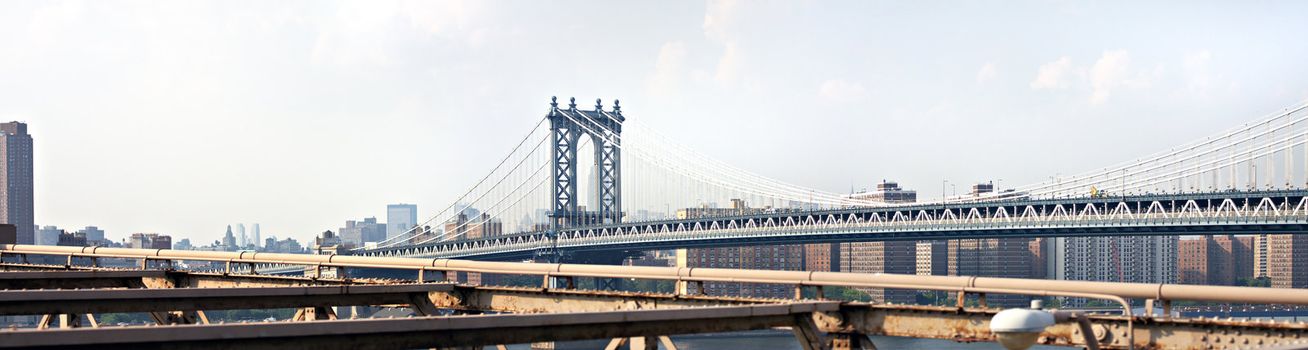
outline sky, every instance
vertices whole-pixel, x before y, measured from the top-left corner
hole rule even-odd
[[[487,171],[545,114],[550,96],[621,100],[624,113],[702,153],[750,171],[792,183],[840,193],[892,179],[928,198],[940,195],[943,180],[961,184],[996,180],[1001,188],[1083,172],[1143,156],[1213,134],[1308,99],[1307,2],[1287,2],[849,1],[7,1],[0,3],[0,120],[27,122],[35,143],[36,223],[72,230],[96,224],[117,240],[133,232],[160,232],[202,243],[220,238],[227,224],[260,222],[263,234],[304,240],[353,218],[384,217],[386,203],[416,203],[423,218],[446,206]]]

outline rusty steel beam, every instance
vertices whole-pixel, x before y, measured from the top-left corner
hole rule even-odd
[[[363,279],[332,279],[297,276],[265,275],[229,274],[202,272],[175,271],[169,274],[169,283],[175,288],[225,288],[248,287],[305,286],[371,285],[383,285],[407,283],[413,283],[413,280],[385,280]]]
[[[10,271],[0,272],[0,289],[7,290],[30,289],[59,289],[90,288],[138,288],[142,286],[142,278],[163,277],[164,271],[128,270],[75,270],[73,271]]]
[[[70,272],[121,272],[129,274],[140,274],[144,276],[133,280],[128,278],[123,285],[89,286],[85,288],[111,288],[115,287],[136,288],[214,288],[259,287],[314,286],[358,285],[381,285],[405,283],[413,283],[412,280],[344,279],[334,279],[298,276],[272,275],[228,274],[209,272],[197,272],[178,270],[125,270],[120,268],[52,265],[4,263],[0,266],[0,273],[25,272],[61,273]],[[39,289],[62,289],[60,288],[35,288]]]
[[[1244,349],[1293,344],[1308,344],[1308,323],[1295,323],[1153,317],[1135,317],[1133,324],[1128,326],[1129,317],[1116,315],[1088,315],[1095,337],[1103,349],[1128,349],[1128,328],[1134,328],[1135,349]],[[814,317],[819,329],[829,334],[861,334],[950,340],[958,342],[992,342],[996,339],[989,329],[989,321],[999,309],[963,308],[926,306],[882,305],[851,303],[842,305],[840,311],[817,313]],[[1048,328],[1038,340],[1039,344],[1063,346],[1085,346],[1086,342],[1075,321],[1062,321]]]
[[[651,310],[557,314],[490,315],[388,319],[333,320],[292,323],[283,322],[212,325],[184,325],[153,327],[119,327],[48,330],[21,330],[0,332],[0,347],[17,347],[41,349],[230,349],[269,349],[306,348],[325,349],[458,347],[557,341],[740,331],[792,326],[798,317],[811,317],[812,313],[836,311],[839,304],[832,302],[793,303],[795,304],[710,307],[667,310]]]
[[[304,307],[323,307],[357,305],[410,305],[414,296],[426,297],[430,292],[447,292],[454,288],[448,284],[397,284],[393,285],[375,285],[296,287],[212,288],[71,290],[16,290],[0,291],[0,315],[112,313],[188,310],[258,309]]]
[[[453,292],[432,293],[432,301],[443,308],[525,313],[564,313],[574,311],[597,311],[683,308],[715,304],[738,305],[756,303],[785,303],[783,300],[590,291],[548,290],[529,288],[457,286]],[[995,340],[989,329],[989,321],[1000,309],[847,303],[837,312],[824,312],[813,316],[823,332],[840,335],[861,334],[940,339],[961,342],[991,342]],[[1136,316],[1134,324],[1136,349],[1189,349],[1193,345],[1203,349],[1208,344],[1217,344],[1216,349],[1285,344],[1308,340],[1308,324],[1151,317]],[[1098,342],[1108,349],[1127,349],[1128,317],[1115,315],[1089,315]],[[1073,320],[1052,326],[1040,340],[1043,345],[1085,346],[1085,341],[1077,324]]]
[[[452,291],[429,293],[433,304],[438,308],[520,313],[554,313],[615,311],[682,308],[712,306],[739,305],[779,304],[787,301],[772,299],[733,297],[692,296],[652,293],[583,290],[544,289],[538,288],[472,286],[461,285],[454,287]]]
[[[591,277],[672,280],[683,282],[733,282],[903,289],[1084,297],[1089,293],[1123,299],[1186,300],[1201,301],[1308,305],[1308,289],[1278,289],[1243,287],[1101,282],[956,276],[930,276],[825,272],[624,266],[469,261],[465,260],[239,252],[180,251],[176,250],[22,245],[0,244],[0,254],[7,255],[29,254],[73,257],[107,257],[164,260],[223,261],[234,263],[292,264],[312,266],[350,267],[492,273],[562,277]]]

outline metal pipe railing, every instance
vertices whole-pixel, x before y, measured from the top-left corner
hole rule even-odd
[[[654,267],[471,261],[467,260],[296,254],[245,252],[184,251],[178,250],[21,245],[0,245],[0,255],[46,255],[79,257],[209,261],[237,263],[302,265],[311,266],[368,268],[531,275],[559,277],[592,277],[667,280],[690,282],[738,282],[814,286],[832,286],[909,289],[967,291],[998,290],[1023,291],[1019,294],[1073,296],[1089,293],[1129,299],[1180,300],[1222,302],[1308,305],[1308,289],[1275,289],[1271,288],[1104,282],[953,276],[930,276],[828,272],[756,270],[702,268]]]

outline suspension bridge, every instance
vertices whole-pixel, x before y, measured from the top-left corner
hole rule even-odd
[[[547,113],[498,164],[459,198],[421,224],[370,247],[358,247],[351,253],[365,256],[484,259],[490,260],[553,259],[575,252],[735,246],[767,244],[1008,237],[1058,237],[1124,235],[1249,234],[1304,233],[1308,227],[1308,104],[1300,103],[1211,136],[1152,155],[1070,176],[1008,189],[908,203],[892,203],[786,183],[739,168],[690,149],[633,118],[628,120],[616,99],[607,111],[598,99],[592,110],[579,109],[574,98],[563,107],[552,97]],[[593,159],[578,158],[591,151]]]
[[[588,339],[609,341],[607,348],[676,349],[676,335],[789,328],[802,349],[875,349],[869,335],[928,338],[963,342],[1021,340],[1029,344],[1080,346],[1090,349],[1302,348],[1308,328],[1304,323],[1183,317],[1172,313],[1173,301],[1308,306],[1308,291],[1293,289],[831,272],[591,265],[559,263],[568,253],[766,244],[963,238],[1240,233],[1304,233],[1308,216],[1308,104],[1297,105],[1221,133],[1164,152],[1073,176],[1007,190],[909,203],[890,203],[789,184],[736,168],[689,149],[624,116],[616,100],[611,109],[578,110],[575,101],[562,108],[553,100],[545,117],[499,164],[445,209],[405,233],[348,254],[297,254],[19,245],[0,241],[0,315],[38,316],[35,328],[0,331],[0,347],[49,348],[429,348],[474,348]],[[1022,312],[1046,315],[1048,322],[1033,328],[1007,328],[1003,312],[986,304],[988,294],[1092,298],[1121,306],[1117,314],[1034,308]],[[902,305],[822,300],[825,286],[954,292],[954,305]],[[704,284],[724,282],[793,286],[793,300],[704,296]],[[667,281],[675,287],[672,293],[637,293],[577,288],[583,279]],[[294,308],[288,321],[210,323],[208,311]],[[459,273],[505,274],[532,278],[540,283],[511,287],[456,284]],[[152,326],[100,326],[97,314],[146,313]],[[410,313],[412,317],[353,319],[356,305]],[[392,279],[345,277],[344,269],[387,270]],[[552,260],[548,263],[481,261],[522,259]],[[280,266],[299,273],[284,275],[266,269]],[[1144,314],[1134,312],[1133,302],[1144,300]],[[804,300],[805,291],[815,289],[817,300]],[[593,152],[593,161],[580,161],[584,153]],[[347,309],[352,319],[337,319]]]

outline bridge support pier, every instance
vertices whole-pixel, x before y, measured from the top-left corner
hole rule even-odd
[[[828,345],[831,350],[876,350],[877,348],[867,335],[855,332],[856,333],[827,333]]]

